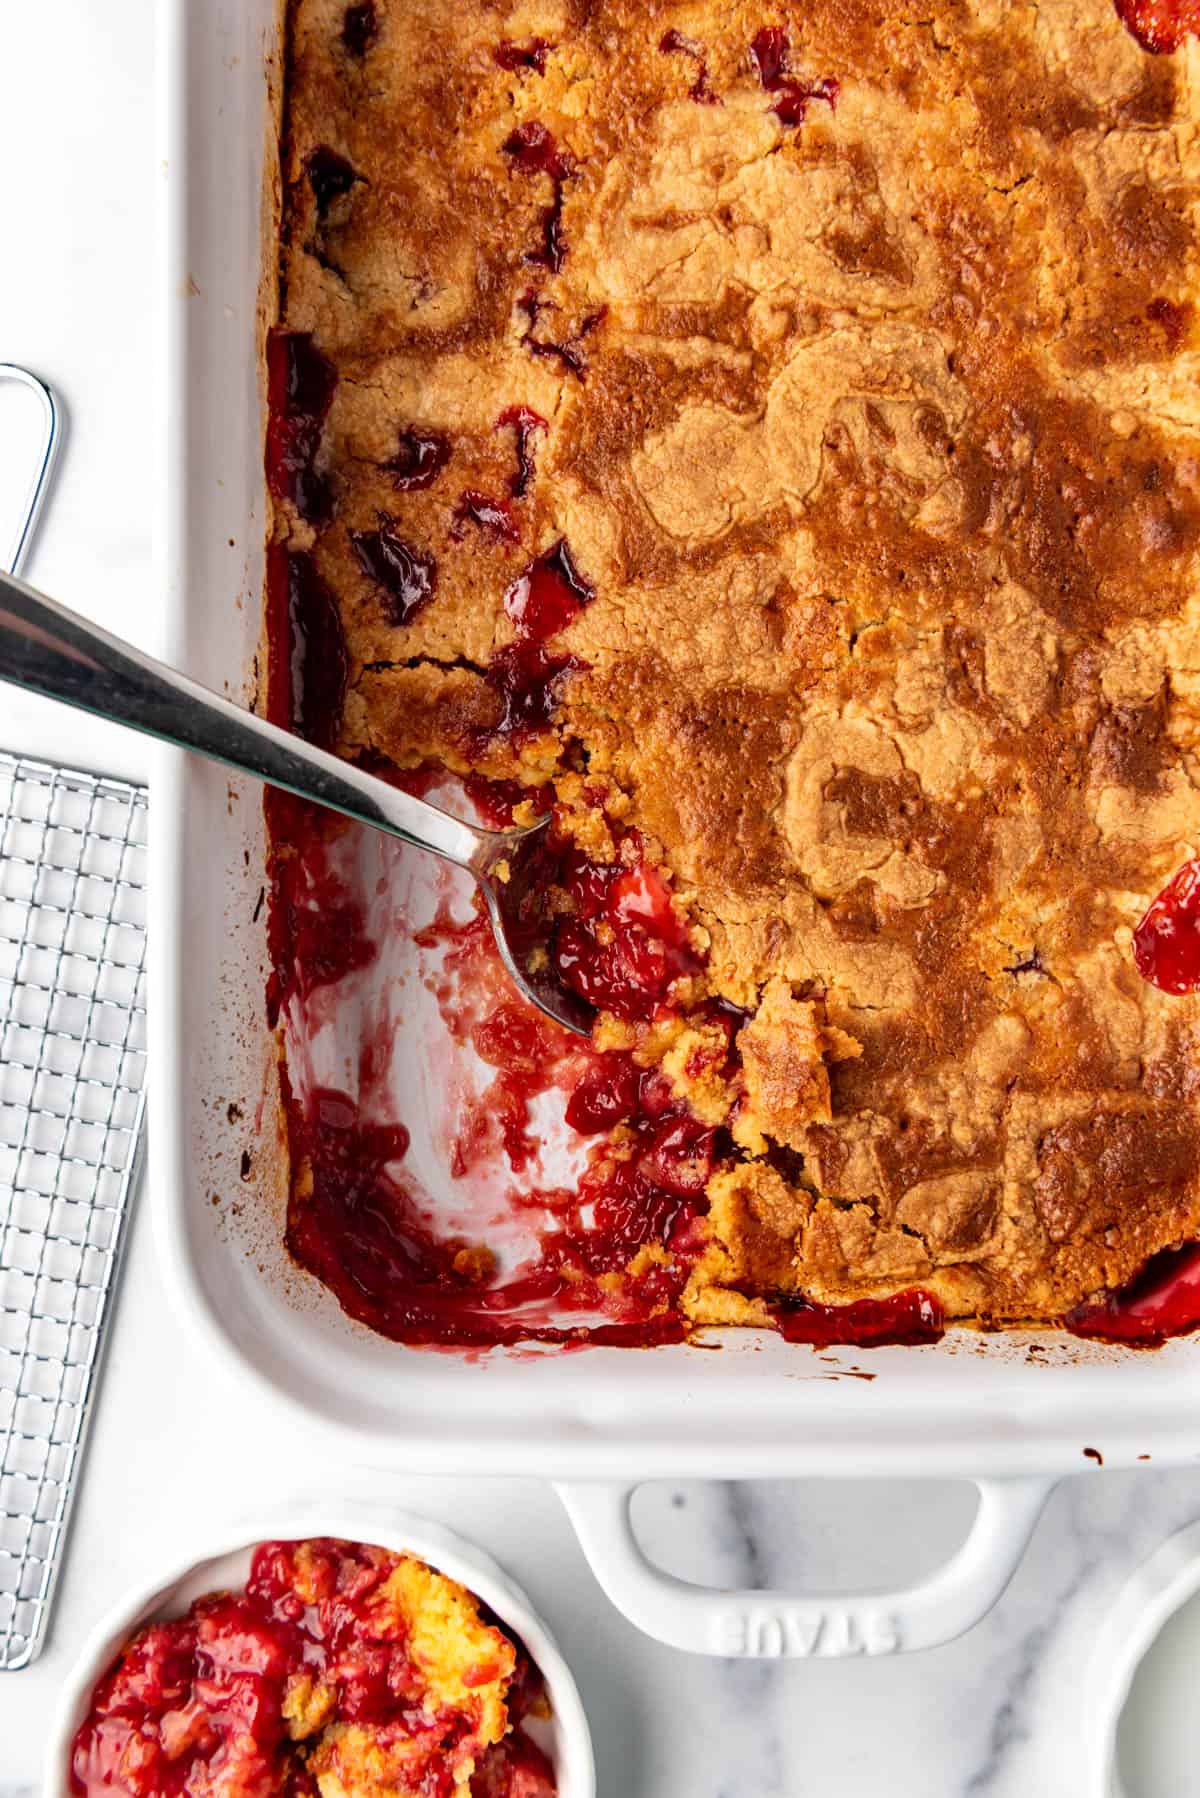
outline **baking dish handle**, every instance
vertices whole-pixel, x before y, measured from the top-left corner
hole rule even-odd
[[[630,1507],[636,1484],[601,1482],[561,1484],[557,1488],[597,1581],[626,1618],[650,1637],[679,1650],[729,1657],[767,1659],[880,1655],[927,1648],[952,1640],[972,1628],[1000,1597],[1019,1563],[1054,1481],[1040,1478],[978,1480],[979,1507],[964,1545],[930,1578],[908,1589],[840,1596],[787,1597],[764,1591],[710,1589],[690,1584],[653,1566],[644,1556],[631,1526]]]

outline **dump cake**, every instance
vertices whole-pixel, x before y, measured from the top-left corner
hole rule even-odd
[[[559,1087],[586,1160],[575,1187],[543,1196],[541,1257],[506,1284],[484,1243],[441,1237],[403,1182],[403,1121],[366,1117],[346,1092],[287,1087],[291,1251],[373,1327],[415,1341],[587,1335],[529,1326],[520,1308],[537,1300],[604,1315],[608,1340],[658,1340],[710,1323],[772,1324],[804,1340],[928,1340],[950,1319],[1057,1322],[1116,1336],[1122,1288],[1152,1281],[1150,1337],[1195,1323],[1188,1243],[1200,1232],[1197,751],[1200,747],[1200,411],[1195,386],[1196,68],[1188,8],[1135,0],[917,6],[856,0],[793,5],[295,0],[288,22],[280,324],[270,340],[271,706],[290,726],[402,782],[461,776],[493,820],[553,811],[538,954],[598,1012],[591,1048],[569,1044],[501,987],[472,1027],[511,1154],[524,1152],[533,1097]],[[281,803],[273,808],[273,1014],[372,956],[360,913],[333,871],[339,826]],[[449,954],[487,969],[486,925],[447,926]]]
[[[484,1613],[471,1592],[414,1558],[342,1540],[265,1543],[256,1550],[244,1589],[201,1597],[182,1617],[147,1626],[127,1645],[97,1686],[72,1748],[71,1790],[85,1798],[221,1793],[229,1798],[539,1798],[554,1798],[553,1767],[522,1726],[522,1719],[548,1712],[539,1675],[518,1643]]]

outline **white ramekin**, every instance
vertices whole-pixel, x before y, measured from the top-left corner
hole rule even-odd
[[[404,1512],[343,1500],[302,1509],[285,1503],[269,1516],[224,1526],[200,1542],[192,1541],[186,1557],[158,1569],[101,1619],[86,1641],[63,1688],[49,1736],[41,1798],[69,1798],[69,1753],[95,1684],[124,1644],[138,1629],[152,1620],[180,1615],[201,1594],[239,1584],[247,1574],[252,1550],[262,1541],[328,1536],[369,1543],[397,1553],[410,1553],[472,1590],[521,1641],[543,1676],[553,1716],[538,1738],[555,1767],[560,1798],[595,1798],[595,1769],[588,1722],[573,1675],[549,1631],[520,1590],[485,1552],[436,1524]]]
[[[1126,1798],[1117,1767],[1117,1740],[1121,1717],[1139,1667],[1166,1624],[1200,1589],[1200,1520],[1171,1536],[1127,1581],[1097,1635],[1091,1665],[1086,1724],[1092,1757],[1086,1789],[1089,1798]],[[1179,1791],[1191,1791],[1196,1769],[1181,1769]]]

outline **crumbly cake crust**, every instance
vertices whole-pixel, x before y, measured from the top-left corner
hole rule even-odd
[[[278,530],[312,553],[342,615],[351,665],[339,749],[557,785],[594,856],[596,809],[580,800],[581,772],[666,872],[707,956],[706,989],[755,1014],[740,1035],[741,1072],[696,1094],[700,1112],[729,1121],[743,1160],[713,1178],[707,1251],[685,1298],[695,1320],[755,1318],[761,1295],[795,1291],[829,1304],[921,1285],[953,1315],[998,1322],[1055,1317],[1200,1229],[1197,1001],[1161,994],[1132,965],[1130,932],[1158,888],[1200,845],[1200,415],[1195,337],[1198,55],[1146,55],[1105,0],[909,5],[901,0],[655,5],[629,0],[379,0],[368,50],[347,47],[344,0],[297,0],[291,19],[283,321],[312,336],[339,376],[319,454],[337,507],[316,527],[281,507]],[[515,634],[503,597],[529,561],[562,539],[596,597],[552,641],[563,661],[551,723],[533,736],[496,735],[505,704],[488,667]],[[402,623],[354,543],[382,520],[418,555],[421,602]],[[449,447],[429,484],[396,485],[404,431]],[[772,27],[787,34],[775,87],[751,45]],[[611,1036],[669,1064],[672,1043],[608,1023]],[[533,412],[523,492],[513,407]],[[323,185],[313,155],[343,159]]]

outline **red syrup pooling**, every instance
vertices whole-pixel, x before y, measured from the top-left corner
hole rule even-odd
[[[836,77],[823,77],[811,80],[790,73],[790,37],[783,27],[769,27],[760,30],[752,41],[751,52],[763,89],[778,96],[772,110],[784,126],[793,127],[803,123],[811,100],[821,100],[835,111],[840,93],[840,84]]]
[[[1122,22],[1144,50],[1152,54],[1169,54],[1179,50],[1188,35],[1200,35],[1200,0],[1115,0],[1115,9]]]
[[[673,28],[665,33],[657,46],[662,53],[684,55],[696,64],[697,70],[688,96],[696,103],[714,105],[722,104],[721,98],[708,87],[707,60],[702,45]]]
[[[360,568],[377,588],[387,620],[397,626],[407,625],[431,600],[436,586],[436,564],[433,557],[415,548],[398,535],[393,517],[380,512],[376,531],[351,531],[350,541]]]
[[[467,524],[473,524],[494,542],[512,546],[520,541],[520,529],[507,500],[494,498],[478,490],[468,489],[463,491],[452,513],[450,534],[456,541],[462,539]]]
[[[343,46],[348,54],[358,60],[362,60],[375,43],[378,35],[378,21],[375,0],[360,0],[360,3],[348,5],[343,16],[341,35]]]
[[[557,1071],[567,1052],[557,1033],[545,1030],[537,1013],[520,1003],[507,1003],[502,999],[472,1024],[465,1034],[479,1058],[497,1072],[478,1099],[468,1104],[451,1149],[450,1172],[458,1180],[500,1151],[513,1171],[521,1174],[538,1156],[540,1144],[530,1132],[530,1100],[558,1084]]]
[[[537,1341],[553,1344],[646,1344],[682,1339],[683,1327],[677,1317],[656,1315],[656,1309],[683,1288],[687,1267],[680,1262],[625,1281],[618,1295],[599,1286],[597,1273],[620,1270],[643,1243],[683,1222],[684,1202],[674,1194],[655,1205],[652,1185],[634,1192],[632,1174],[614,1180],[607,1210],[602,1205],[611,1183],[584,1175],[578,1196],[563,1192],[529,1195],[520,1202],[548,1210],[554,1223],[541,1237],[539,1258],[503,1282],[480,1280],[470,1244],[433,1235],[396,1166],[406,1141],[400,1126],[376,1127],[362,1118],[346,1095],[318,1091],[303,1102],[284,1085],[284,1099],[293,1163],[312,1171],[311,1193],[289,1199],[286,1245],[294,1259],[328,1286],[346,1312],[386,1338],[416,1346],[484,1348]],[[515,1110],[547,1089],[545,1067],[529,1055],[529,1020],[494,1012],[471,1032],[488,1053],[512,1058],[502,1070],[501,1091],[490,1090],[491,1102],[503,1101],[511,1112],[503,1124],[505,1142],[519,1149]],[[608,1315],[600,1323],[553,1325],[519,1312],[548,1307]],[[467,1135],[459,1140],[456,1173],[461,1178],[493,1145]],[[598,1207],[593,1224],[583,1223],[579,1206],[590,1201]],[[473,955],[483,933],[476,930],[458,949]]]
[[[785,1340],[820,1347],[843,1345],[866,1348],[891,1345],[908,1346],[935,1343],[945,1334],[943,1307],[934,1296],[917,1288],[877,1300],[865,1299],[844,1305],[826,1306],[803,1299],[779,1301],[770,1307],[772,1319]]]
[[[1190,1332],[1200,1326],[1200,1244],[1194,1243],[1155,1254],[1128,1284],[1097,1302],[1078,1307],[1064,1318],[1065,1327],[1078,1336],[1149,1347],[1158,1346],[1170,1338]]]
[[[271,903],[268,919],[268,949],[272,966],[267,989],[268,1022],[273,1030],[284,1007],[294,998],[304,1002],[318,989],[338,982],[375,962],[377,947],[366,935],[363,909],[328,870],[324,855],[315,853],[316,844],[330,828],[342,828],[321,809],[272,789],[268,791],[268,818],[283,835],[307,827],[310,853],[271,855]]]
[[[501,149],[524,173],[548,175],[553,185],[552,203],[542,215],[543,241],[540,250],[524,252],[523,259],[526,263],[544,266],[554,273],[561,271],[567,252],[567,246],[561,230],[565,183],[575,174],[574,164],[568,154],[560,150],[551,132],[540,121],[528,121],[515,129],[504,142]]]
[[[291,551],[277,542],[267,553],[268,716],[279,724],[323,748],[331,748],[338,736],[350,662],[336,602],[308,552]]]
[[[313,150],[306,159],[304,166],[315,200],[318,217],[323,218],[335,201],[348,193],[359,178],[351,163],[343,155],[324,145]]]
[[[403,492],[425,490],[431,486],[450,460],[451,446],[446,438],[436,433],[420,431],[410,426],[399,431],[397,453],[381,465],[397,490]]]
[[[1133,955],[1136,967],[1144,979],[1162,990],[1178,995],[1200,990],[1200,857],[1183,865],[1151,903],[1133,934]]]
[[[523,498],[527,492],[536,472],[532,443],[536,435],[548,429],[547,421],[535,411],[523,405],[515,405],[505,409],[496,420],[496,429],[511,428],[515,434],[516,471],[510,479],[510,493],[513,498]]]
[[[457,1766],[474,1754],[478,1723],[469,1699],[458,1707],[432,1701],[425,1678],[409,1651],[405,1622],[379,1603],[380,1589],[399,1563],[397,1555],[352,1543],[319,1537],[306,1545],[302,1572],[296,1542],[269,1542],[256,1548],[244,1587],[199,1598],[184,1616],[142,1629],[97,1684],[72,1746],[70,1786],[77,1798],[184,1798],[202,1791],[233,1795],[284,1792],[288,1798],[316,1798],[316,1783],[305,1767],[302,1748],[290,1738],[282,1708],[291,1681],[302,1675],[336,1693],[332,1721],[390,1731],[406,1743],[413,1785],[432,1798],[451,1798]],[[545,1688],[521,1644],[509,1636],[517,1655],[508,1701],[512,1732],[502,1743],[479,1751],[471,1791],[499,1798],[554,1798],[554,1772],[520,1725]],[[478,1667],[479,1683],[498,1677],[499,1665]]]
[[[340,886],[322,884],[324,856],[315,852],[334,823],[332,815],[279,789],[268,787],[263,800],[270,836],[269,868],[271,895],[267,926],[270,969],[266,990],[268,1024],[274,1031],[283,1005],[294,990],[306,993],[372,960],[375,949],[364,940],[362,910],[345,902]],[[309,555],[274,543],[268,550],[266,592],[268,662],[266,708],[270,721],[328,750],[337,740],[348,677],[349,660],[338,608]],[[313,854],[280,853],[280,846],[303,842],[313,847]]]
[[[691,1117],[662,1077],[639,1070],[627,1054],[601,1054],[560,1029],[514,994],[482,914],[460,924],[442,912],[416,940],[444,952],[438,1003],[453,1040],[468,1044],[494,1073],[485,1092],[466,1106],[453,1146],[454,1170],[461,1178],[502,1156],[514,1170],[529,1169],[539,1145],[531,1120],[533,1102],[555,1088],[567,1094],[568,1119],[593,1138],[618,1121],[626,1125],[620,1148],[595,1141],[577,1189],[512,1192],[509,1203],[545,1218],[533,1259],[497,1281],[474,1245],[434,1235],[422,1194],[404,1176],[407,1135],[399,1124],[375,1122],[345,1094],[320,1088],[305,1093],[281,1083],[292,1161],[298,1180],[289,1196],[287,1246],[294,1259],[328,1286],[346,1312],[386,1337],[416,1345],[476,1348],[530,1342],[643,1346],[683,1339],[685,1326],[672,1307],[701,1246],[694,1220],[704,1210],[704,1187],[724,1140]],[[270,945],[278,1004],[312,990],[335,972],[321,920],[340,920],[338,953],[348,970],[375,953],[351,897],[329,868],[320,813],[312,809],[293,821],[292,852],[275,858]],[[596,883],[637,930],[648,909],[640,880],[613,894],[616,877],[605,869]],[[503,824],[526,791],[515,786],[491,797],[491,822]],[[631,1259],[650,1244],[656,1252],[637,1275],[626,1272]],[[546,1320],[546,1313],[590,1314],[578,1323]],[[563,849],[553,846],[551,872],[562,864]]]
[[[319,350],[310,334],[275,328],[269,333],[267,348],[268,386],[268,421],[265,456],[268,487],[275,498],[292,502],[301,517],[314,524],[328,523],[333,514],[332,487],[327,475],[314,471],[322,434],[337,385],[335,366]]]
[[[509,72],[532,71],[539,75],[544,74],[547,56],[554,46],[540,38],[534,38],[525,46],[510,40],[503,40],[494,50],[494,59],[498,66]]]
[[[576,332],[562,341],[538,337],[534,335],[539,317],[545,312],[555,310],[553,303],[542,299],[534,290],[527,290],[516,302],[517,310],[527,318],[527,327],[519,341],[535,357],[558,361],[582,381],[586,379],[589,365],[583,346],[586,339],[607,318],[607,306],[603,306],[583,317]]]

